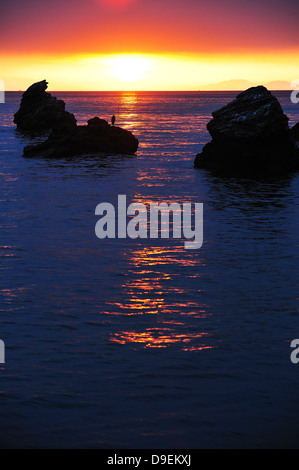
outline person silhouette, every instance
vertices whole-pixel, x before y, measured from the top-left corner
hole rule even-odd
[[[114,126],[115,122],[116,119],[114,113],[111,119],[112,126]]]

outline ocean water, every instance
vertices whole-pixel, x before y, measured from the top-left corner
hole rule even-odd
[[[0,447],[132,449],[137,448],[221,448],[298,447],[299,415],[299,365],[290,361],[290,342],[299,336],[298,305],[298,206],[299,174],[258,180],[214,177],[207,172],[193,169],[194,157],[209,139],[206,127],[212,112],[232,100],[236,93],[54,93],[65,101],[67,110],[75,113],[80,124],[97,115],[108,120],[115,113],[118,125],[133,131],[141,143],[135,156],[82,157],[56,160],[23,159],[22,150],[31,140],[16,132],[12,119],[19,106],[21,93],[6,93],[6,104],[0,104],[1,226],[0,337],[5,343],[6,363],[0,366]],[[118,194],[126,194],[128,202],[204,203],[204,244],[199,250],[185,250],[182,239],[98,239],[95,235],[95,207],[102,202],[117,204]],[[289,92],[276,93],[292,125],[299,120],[299,106],[291,103]]]

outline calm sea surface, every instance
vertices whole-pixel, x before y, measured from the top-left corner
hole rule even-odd
[[[6,104],[0,104],[0,202],[1,309],[0,338],[6,343],[6,364],[0,366],[0,447],[23,447],[168,448],[256,447],[298,447],[299,417],[299,366],[290,361],[290,342],[299,336],[298,303],[298,207],[299,175],[258,180],[213,177],[208,172],[193,169],[194,156],[210,138],[206,128],[212,112],[232,100],[235,93],[53,93],[66,101],[66,109],[76,114],[80,124],[97,115],[108,120],[115,112],[118,125],[133,131],[141,143],[136,156],[81,157],[70,160],[25,160],[21,149],[31,141],[16,132],[12,120],[20,101],[21,93],[6,93]],[[100,240],[95,236],[95,207],[102,202],[117,204],[118,194],[127,194],[127,202],[199,202],[204,204],[204,244],[199,250],[185,250],[183,240],[148,239]],[[299,105],[292,105],[289,92],[276,93],[292,125],[299,120]]]

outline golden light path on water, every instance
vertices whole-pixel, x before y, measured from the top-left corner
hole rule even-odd
[[[178,240],[170,246],[144,246],[139,243],[136,248],[128,251],[126,255],[129,268],[128,279],[120,286],[121,292],[119,299],[106,303],[109,310],[105,314],[121,316],[152,316],[151,325],[144,327],[143,331],[134,331],[123,330],[110,335],[110,342],[122,345],[129,345],[133,347],[156,348],[167,348],[175,345],[185,351],[196,351],[211,348],[207,343],[208,334],[202,331],[198,331],[198,326],[190,323],[211,315],[206,305],[202,305],[198,299],[199,290],[190,298],[185,285],[181,285],[179,273],[182,269],[186,269],[186,279],[201,277],[196,270],[198,263],[203,267],[205,263],[203,259],[194,257],[189,251],[184,249],[183,240]],[[163,186],[171,176],[162,168],[152,172],[138,167],[136,179],[141,190],[130,202],[145,204],[148,209],[151,203],[164,202],[170,204],[174,200],[166,200],[158,195],[154,198],[148,194],[148,189]],[[136,93],[122,93],[120,100],[119,118],[123,121],[125,126],[135,132],[144,131],[147,125],[147,119],[135,114],[137,99]],[[171,124],[168,116],[161,115],[158,122],[152,123],[159,129],[163,119],[163,127],[171,130]],[[162,223],[160,236],[166,229]],[[151,141],[150,147],[160,144]],[[170,232],[172,232],[172,222],[170,218]],[[150,227],[148,218],[148,232]],[[194,271],[189,271],[192,266]]]
[[[184,287],[179,287],[177,282],[173,285],[172,281],[178,278],[176,271],[176,266],[190,267],[195,266],[197,262],[186,253],[183,247],[175,245],[171,247],[153,247],[141,246],[129,252],[130,256],[129,264],[131,268],[128,273],[130,278],[121,285],[121,301],[107,302],[110,310],[104,313],[111,315],[140,316],[152,316],[152,326],[147,326],[141,331],[134,330],[130,331],[126,329],[110,335],[110,342],[122,345],[128,345],[132,347],[155,348],[167,348],[174,345],[179,346],[182,351],[196,351],[213,348],[208,343],[209,336],[206,332],[198,331],[198,325],[190,324],[190,320],[203,319],[210,315],[206,306],[194,299],[187,301],[172,301],[175,293],[176,298],[181,294],[185,300],[186,291]],[[198,276],[190,274],[189,278]]]
[[[192,339],[196,339],[201,338],[207,335],[207,333],[195,334],[189,334],[188,336],[183,334],[173,334],[170,328],[148,328],[144,332],[140,333],[132,332],[124,332],[116,334],[110,341],[121,344],[132,343],[139,343],[143,345],[148,348],[165,348],[172,344],[179,343],[183,343],[182,348],[185,351],[196,350],[211,349],[211,346],[202,345],[197,347],[193,346],[188,346]]]
[[[99,313],[107,317],[114,317],[110,327],[117,328],[108,334],[109,343],[134,348],[174,348],[186,351],[196,351],[214,347],[215,342],[211,342],[211,335],[206,333],[201,321],[212,315],[210,306],[201,299],[200,278],[206,262],[201,250],[196,254],[184,249],[184,238],[175,240],[158,240],[152,244],[138,239],[128,248],[126,244],[122,254],[124,265],[122,276],[118,277],[113,289],[113,295],[103,301]],[[191,199],[186,196],[178,201],[175,194],[166,195],[159,189],[170,183],[172,177],[165,162],[173,163],[173,156],[159,150],[165,136],[173,142],[174,137],[173,120],[178,118],[161,112],[155,120],[146,106],[150,96],[133,92],[124,92],[118,94],[110,109],[117,117],[117,125],[132,131],[140,140],[140,163],[135,170],[134,177],[134,195],[127,196],[127,203],[142,203],[149,209],[151,203],[171,203],[177,200],[180,204],[190,203]],[[163,158],[164,165],[142,165],[142,152],[150,153],[151,157]],[[176,122],[175,126],[181,127],[179,150],[184,142],[188,143],[189,133],[185,130],[184,123]],[[156,131],[154,136],[148,134],[149,120]],[[180,152],[177,156],[180,160],[184,159],[184,154]],[[197,123],[192,121],[189,126],[197,126]],[[142,103],[146,112],[140,112]],[[170,220],[170,232],[172,235],[172,220]],[[88,117],[83,115],[82,122],[86,121]],[[160,236],[165,231],[162,224]],[[162,102],[166,98],[161,96]]]

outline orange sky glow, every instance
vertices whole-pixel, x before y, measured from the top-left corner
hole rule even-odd
[[[238,79],[260,84],[276,81],[285,82],[285,89],[292,80],[299,79],[299,33],[297,23],[299,4],[296,0],[225,0],[212,0],[208,2],[201,0],[86,0],[53,0],[49,4],[35,0],[10,0],[2,9],[0,21],[0,79],[4,81],[7,90],[23,90],[36,81],[46,78],[50,83],[51,90],[118,90],[122,91],[147,90],[204,90],[206,85]]]

